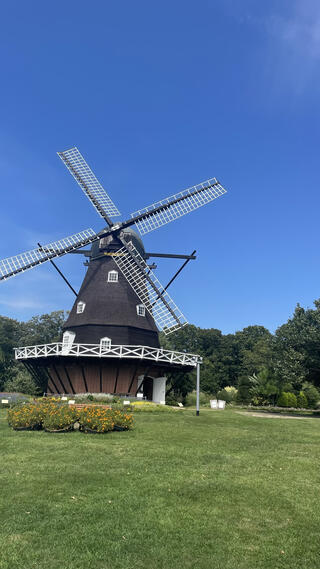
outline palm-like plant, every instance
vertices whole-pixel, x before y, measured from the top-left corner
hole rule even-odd
[[[250,394],[252,397],[261,398],[264,400],[266,400],[274,405],[279,391],[278,387],[274,379],[272,372],[267,368],[263,367],[258,374],[254,373],[249,378],[251,383]]]

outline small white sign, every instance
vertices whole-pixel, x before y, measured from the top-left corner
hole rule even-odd
[[[183,408],[183,404],[180,402],[179,401],[178,406],[181,408]]]
[[[63,396],[62,398],[61,396],[61,401],[66,401],[69,399],[67,397]]]
[[[218,407],[218,402],[215,398],[215,400],[210,400],[210,407],[213,409],[217,409]]]
[[[226,401],[222,400],[218,400],[218,408],[221,409],[225,409],[225,407]]]
[[[137,398],[138,398],[142,399],[143,397],[143,393],[137,393]]]
[[[75,404],[75,400],[69,400],[68,403],[70,405],[74,405]]]
[[[123,405],[130,405],[130,401],[128,400],[124,400],[123,403]]]
[[[3,404],[9,404],[9,400],[7,399],[2,399],[1,402]]]

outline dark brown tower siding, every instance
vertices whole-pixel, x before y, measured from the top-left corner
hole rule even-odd
[[[153,377],[161,377],[165,372],[160,368],[154,367],[153,369],[146,365],[141,364],[139,360],[130,362],[119,361],[115,363],[103,361],[99,364],[96,359],[89,361],[78,361],[75,363],[70,362],[65,365],[61,365],[61,363],[51,364],[48,370],[50,378],[48,382],[48,391],[52,393],[84,393],[88,392],[93,393],[114,393],[135,395],[138,385],[138,378],[148,372]]]
[[[91,261],[76,301],[64,326],[64,330],[70,330],[76,334],[74,343],[82,343],[99,344],[102,337],[110,337],[113,344],[130,345],[145,345],[159,348],[158,332],[154,322],[147,310],[145,316],[138,316],[136,306],[142,303],[117,267],[112,257],[106,256]],[[108,282],[108,273],[113,270],[118,271],[118,282]],[[85,308],[83,313],[77,314],[77,305],[79,301],[85,302]]]

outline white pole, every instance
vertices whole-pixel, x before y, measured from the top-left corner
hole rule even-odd
[[[196,416],[199,416],[200,410],[200,363],[198,360],[197,365],[197,372],[196,391]]]

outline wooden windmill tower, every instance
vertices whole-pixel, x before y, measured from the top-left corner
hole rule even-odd
[[[215,178],[206,181],[136,212],[126,221],[113,223],[111,218],[120,215],[118,210],[93,173],[76,147],[58,154],[106,224],[99,234],[90,229],[60,240],[4,260],[0,261],[0,280],[5,280],[38,265],[69,253],[82,253],[88,258],[88,270],[69,316],[64,326],[62,342],[51,344],[16,348],[16,358],[22,362],[46,391],[53,393],[101,392],[134,395],[141,391],[148,399],[163,401],[165,397],[165,373],[174,369],[192,369],[199,361],[199,356],[161,349],[159,344],[158,329],[168,335],[186,324],[186,320],[167,292],[168,286],[162,286],[147,261],[151,257],[174,257],[186,259],[183,267],[194,255],[173,255],[146,253],[141,239],[131,226],[135,225],[140,235],[144,235],[212,201],[227,192]],[[90,244],[91,248],[87,251],[81,248]]]

